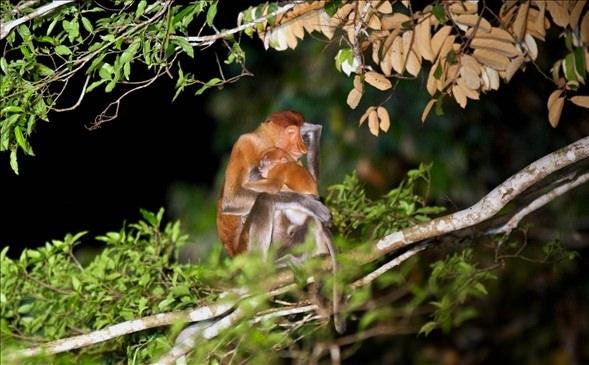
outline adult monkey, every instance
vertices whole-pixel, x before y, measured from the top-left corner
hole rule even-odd
[[[273,240],[287,246],[301,242],[309,228],[315,236],[315,252],[298,259],[304,260],[309,256],[320,254],[327,254],[331,256],[334,279],[338,269],[330,233],[327,227],[330,223],[329,211],[317,198],[313,193],[317,191],[316,183],[319,171],[319,141],[321,126],[305,123],[302,114],[292,111],[284,111],[271,114],[254,132],[242,135],[233,146],[225,175],[225,179],[217,207],[217,228],[219,236],[227,252],[232,256],[245,252],[258,251],[266,258]],[[289,155],[288,162],[297,161],[307,152],[309,171],[315,184],[309,195],[298,192],[281,192],[279,186],[270,185],[265,189],[266,181],[262,180],[253,181],[252,176],[258,171],[264,155],[274,148]],[[337,332],[344,333],[345,323],[339,315],[339,307],[340,297],[335,280],[333,286],[333,300],[334,322]],[[285,173],[301,171],[290,167]],[[292,188],[298,185],[287,183],[287,187]],[[303,135],[308,141],[309,149],[303,140]],[[290,180],[277,180],[283,182]]]
[[[318,175],[318,136],[321,126],[305,123],[302,114],[292,111],[282,111],[271,114],[254,132],[242,135],[234,144],[226,170],[225,179],[217,207],[217,228],[219,236],[228,254],[232,256],[245,252],[258,251],[266,257],[272,241],[275,223],[275,212],[294,210],[306,214],[319,222],[322,227],[328,226],[330,219],[329,210],[317,199],[309,195],[292,192],[269,193],[260,189],[248,188],[251,171],[258,167],[263,152],[274,147],[285,150],[295,162],[309,151],[303,140],[303,134],[309,141],[310,150],[308,157],[310,171],[315,179]]]

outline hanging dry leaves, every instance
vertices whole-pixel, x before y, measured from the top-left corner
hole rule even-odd
[[[589,96],[583,95],[579,95],[570,98],[570,101],[576,105],[585,108],[589,108]]]

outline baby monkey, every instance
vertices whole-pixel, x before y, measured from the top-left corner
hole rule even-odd
[[[277,193],[281,191],[291,191],[318,197],[318,190],[316,181],[307,169],[298,163],[284,150],[277,147],[266,149],[262,154],[258,166],[252,169],[250,176],[250,181],[245,186],[255,191],[265,191],[271,193]]]

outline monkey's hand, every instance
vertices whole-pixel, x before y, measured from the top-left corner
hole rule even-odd
[[[322,128],[322,125],[317,124],[313,124],[305,122],[301,128],[301,135],[305,135],[318,132],[321,132]]]
[[[331,226],[331,217],[329,209],[319,200],[315,198],[311,195],[295,193],[296,192],[281,192],[276,194],[278,206],[276,207],[279,209],[289,209],[302,210],[318,219],[323,224],[327,226]]]

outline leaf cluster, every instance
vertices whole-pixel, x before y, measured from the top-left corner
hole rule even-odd
[[[428,221],[432,215],[438,214],[444,211],[443,207],[426,205],[427,194],[420,194],[419,191],[428,191],[431,179],[430,174],[431,164],[420,164],[419,168],[408,171],[405,179],[396,187],[378,199],[372,199],[368,197],[356,174],[346,176],[343,183],[334,185],[329,188],[326,201],[331,210],[333,225],[344,237],[355,239],[376,239],[416,223]]]

